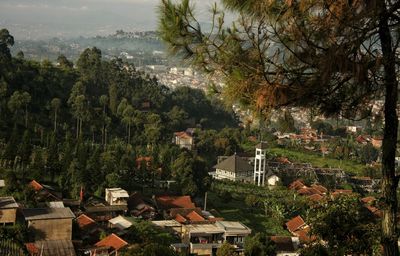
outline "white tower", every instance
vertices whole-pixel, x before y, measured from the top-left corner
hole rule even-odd
[[[267,146],[266,142],[260,142],[256,147],[255,157],[254,168],[254,184],[256,184],[259,186],[264,186],[265,182],[266,168],[266,152]]]

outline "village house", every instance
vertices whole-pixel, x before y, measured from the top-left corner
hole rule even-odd
[[[310,235],[310,227],[306,224],[301,216],[296,216],[290,220],[285,224],[289,232],[295,236],[299,238],[300,243],[304,244],[309,243],[315,239],[315,237],[311,236]]]
[[[33,231],[35,240],[71,240],[72,236],[72,220],[76,217],[69,208],[32,208],[30,209],[23,209],[22,212],[24,216],[28,228]]]
[[[61,201],[62,199],[62,193],[61,193],[52,187],[47,185],[41,184],[35,180],[32,180],[29,184],[29,185],[35,192],[35,197],[37,201]]]
[[[182,239],[182,243],[187,244],[189,249],[189,253],[197,255],[215,255],[216,251],[225,242],[232,244],[235,248],[237,253],[242,254],[243,252],[243,244],[244,240],[251,232],[251,230],[243,224],[239,222],[217,221],[215,223],[201,224],[195,224],[183,225],[181,235]]]
[[[93,237],[98,237],[100,233],[103,229],[99,224],[98,226],[97,222],[88,216],[84,214],[80,214],[75,220],[79,227],[80,233],[81,238],[84,240],[88,240],[92,241]]]
[[[182,224],[175,220],[160,220],[156,221],[152,221],[152,224],[160,228],[164,229],[172,234],[181,236],[182,232]]]
[[[136,192],[132,194],[131,194],[128,200],[128,209],[131,215],[136,217],[140,217],[144,219],[153,219],[156,215],[156,211],[155,209],[150,202],[146,202],[140,193]]]
[[[185,131],[180,131],[182,132],[175,132],[174,135],[173,143],[177,145],[181,148],[185,148],[191,151],[194,145],[194,140],[193,136],[189,133]]]
[[[134,221],[132,218],[126,217],[120,215],[116,217],[109,220],[108,223],[108,227],[111,229],[116,229],[117,231],[117,232],[125,230],[132,226]]]
[[[105,191],[105,199],[108,204],[112,206],[115,205],[126,205],[127,207],[127,203],[129,196],[129,195],[126,190],[119,188],[106,188]]]
[[[128,210],[127,205],[86,205],[85,207],[84,205],[84,210],[85,214],[97,222],[103,223],[121,214],[125,214]]]
[[[117,235],[113,233],[112,234],[106,237],[95,244],[95,248],[91,249],[89,255],[94,256],[116,256],[118,255],[118,251],[127,246],[129,244],[128,243]]]
[[[212,168],[215,168],[215,172],[211,173],[214,179],[222,180],[224,179],[233,181],[246,182],[248,183],[253,182],[254,167],[251,164],[248,158],[244,157],[241,157],[235,154],[229,157],[220,157],[217,164]]]
[[[19,207],[14,198],[12,197],[0,197],[0,224],[3,225],[10,225],[8,224],[14,225],[16,221],[16,216],[18,207]]]

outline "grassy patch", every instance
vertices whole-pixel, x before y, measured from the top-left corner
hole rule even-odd
[[[348,160],[340,160],[332,158],[327,157],[323,157],[318,154],[310,152],[304,152],[287,149],[281,148],[270,148],[268,151],[269,153],[281,156],[287,157],[290,161],[299,162],[306,162],[310,163],[315,167],[325,167],[340,168],[344,170],[345,172],[354,174],[358,175],[362,175],[365,166],[356,162]]]

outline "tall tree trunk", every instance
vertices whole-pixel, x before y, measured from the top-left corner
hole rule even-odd
[[[105,128],[104,142],[104,149],[106,149],[107,143],[107,128]]]
[[[28,121],[28,112],[27,105],[25,105],[25,126],[27,129]]]
[[[130,144],[131,130],[131,124],[129,121],[128,126],[128,144]]]
[[[56,134],[57,130],[57,111],[55,111],[54,116],[54,134]]]
[[[76,139],[80,138],[79,137],[79,120],[80,120],[78,116],[76,126]]]
[[[399,256],[397,228],[397,196],[396,192],[399,180],[395,172],[395,158],[397,142],[398,119],[396,111],[398,94],[398,84],[396,79],[395,60],[395,54],[392,47],[392,39],[388,23],[388,16],[385,1],[378,1],[379,7],[379,34],[383,56],[384,74],[385,98],[384,114],[385,118],[384,135],[382,147],[382,185],[383,207],[382,230],[382,244],[385,256]]]
[[[82,136],[82,127],[83,121],[84,120],[80,119],[79,133],[79,136]]]

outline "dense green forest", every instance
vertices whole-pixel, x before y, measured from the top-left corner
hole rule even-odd
[[[31,179],[37,179],[59,187],[66,195],[74,198],[78,197],[80,188],[84,187],[87,193],[101,194],[106,186],[121,186],[127,189],[137,189],[144,184],[151,184],[156,179],[176,179],[179,183],[181,192],[194,195],[204,190],[207,183],[210,164],[209,159],[215,159],[215,154],[233,153],[239,143],[235,137],[241,136],[237,129],[237,122],[232,111],[226,108],[219,99],[206,96],[203,91],[186,87],[172,90],[158,83],[156,79],[135,70],[134,66],[119,59],[103,60],[101,51],[96,48],[89,48],[83,51],[77,61],[73,63],[64,56],[59,56],[56,64],[46,61],[25,60],[22,52],[12,56],[10,50],[15,40],[5,28],[0,33],[0,162],[1,174],[8,180],[6,193],[16,194],[17,199],[24,200],[24,185]],[[189,127],[196,127],[199,139],[198,152],[186,152],[172,143],[173,132],[183,130]],[[136,161],[141,156],[152,156],[151,164],[141,164]]]

